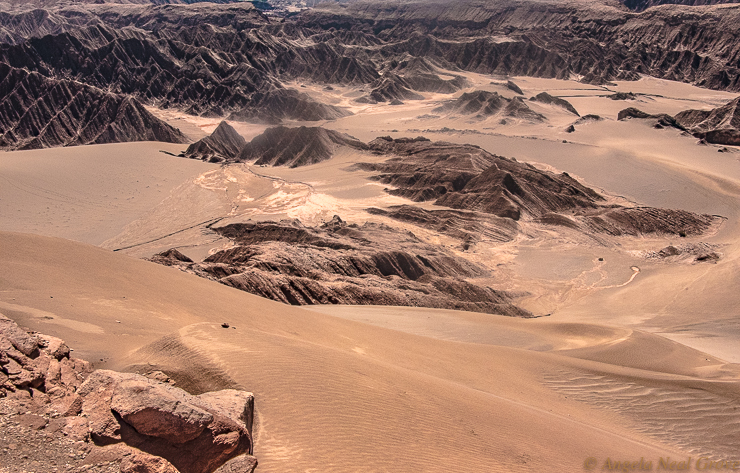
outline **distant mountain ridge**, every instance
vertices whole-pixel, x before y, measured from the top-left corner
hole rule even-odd
[[[50,147],[137,141],[159,141],[177,143],[186,143],[187,139],[181,132],[153,116],[137,100],[130,97],[107,93],[95,88],[71,81],[50,79],[38,74],[0,64],[0,149],[34,149]]]
[[[699,6],[710,5],[727,4],[740,3],[740,0],[619,0],[628,8],[635,11],[643,11],[651,7],[662,5],[676,5]]]

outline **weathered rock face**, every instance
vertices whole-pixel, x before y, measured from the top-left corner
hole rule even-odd
[[[81,415],[87,419],[91,440],[100,444],[124,443],[154,456],[164,458],[181,472],[210,473],[231,458],[252,451],[251,435],[245,423],[238,419],[230,418],[228,410],[213,406],[207,401],[207,397],[193,396],[178,388],[135,374],[97,370],[80,386],[78,394],[83,399]],[[251,394],[233,401],[243,401],[242,410],[252,405]]]
[[[518,119],[520,119],[531,122],[542,122],[548,120],[545,116],[532,110],[523,100],[521,97],[514,97],[506,106],[503,110],[503,116]]]
[[[246,140],[233,129],[226,121],[222,121],[212,134],[190,145],[185,152],[185,156],[190,158],[201,159],[205,161],[218,162],[236,158],[239,154],[246,144]]]
[[[325,304],[396,305],[456,309],[524,317],[530,317],[530,313],[515,307],[513,295],[468,280],[487,276],[489,271],[479,265],[454,255],[442,248],[424,243],[412,234],[377,224],[349,225],[337,217],[321,227],[305,227],[298,222],[267,222],[228,225],[214,230],[232,240],[237,246],[213,254],[200,263],[183,263],[172,260],[169,264],[248,292],[293,305]]]
[[[696,110],[689,110],[680,112],[675,116],[675,120],[682,126],[686,128],[695,136],[704,139],[710,143],[722,144],[735,146],[740,145],[740,96],[722,107],[717,108],[710,111]]]
[[[0,398],[23,389],[32,393],[45,393],[49,411],[64,415],[76,415],[80,406],[80,401],[75,391],[82,384],[84,376],[90,373],[89,364],[82,360],[70,358],[70,350],[63,341],[53,337],[27,332],[21,329],[11,320],[0,314],[0,382]]]
[[[264,133],[256,137],[244,146],[234,161],[245,162],[254,161],[256,165],[282,166],[297,167],[317,163],[330,158],[337,147],[344,146],[356,149],[367,149],[365,144],[348,135],[319,127],[306,127],[290,128],[281,126],[267,129]]]
[[[193,396],[167,383],[135,374],[102,370],[92,371],[88,362],[70,357],[70,350],[61,339],[21,330],[12,320],[0,315],[0,398],[8,397],[8,402],[29,397],[33,411],[28,420],[38,429],[44,429],[50,417],[55,419],[56,431],[78,441],[93,442],[98,445],[122,444],[119,459],[121,472],[130,473],[211,473],[229,460],[252,452],[253,447],[251,435],[254,401],[252,394],[243,391],[225,390]],[[249,455],[235,464],[256,465],[256,460]]]
[[[183,143],[187,140],[180,132],[153,116],[137,101],[129,97],[111,94],[76,82],[50,79],[38,74],[0,64],[0,136],[0,148],[11,149],[35,149],[48,147],[138,141],[161,141],[177,143]]]

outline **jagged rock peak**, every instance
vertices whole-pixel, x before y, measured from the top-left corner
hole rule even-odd
[[[295,128],[280,126],[266,129],[264,133],[256,137],[244,147],[237,159],[242,162],[253,161],[258,165],[298,167],[317,163],[330,158],[338,147],[342,146],[360,150],[367,149],[367,145],[349,135],[320,127],[307,127],[303,126]]]
[[[186,157],[206,160],[212,162],[221,162],[235,159],[247,143],[245,139],[230,125],[226,121],[222,121],[211,135],[196,142],[190,145],[185,153]]]

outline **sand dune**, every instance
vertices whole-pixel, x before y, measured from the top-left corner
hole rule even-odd
[[[454,341],[416,334],[420,329],[393,330],[270,302],[181,272],[85,245],[38,236],[1,233],[0,258],[4,269],[0,290],[0,310],[29,327],[65,338],[80,356],[95,361],[96,367],[188,368],[188,374],[175,376],[185,387],[200,388],[240,385],[254,391],[257,400],[256,453],[263,471],[354,471],[367,468],[377,471],[578,471],[587,457],[649,458],[678,457],[704,447],[686,437],[687,426],[679,426],[666,436],[658,415],[653,415],[647,428],[636,419],[646,408],[640,389],[625,388],[616,407],[603,410],[597,394],[622,385],[626,380],[675,393],[666,406],[691,404],[697,412],[705,412],[704,405],[723,398],[730,407],[738,386],[720,379],[737,379],[737,368],[675,343],[671,356],[661,360],[651,355],[652,345],[670,343],[657,336],[588,324],[535,323],[474,314],[428,311],[430,317],[449,317],[456,324],[475,324],[499,335],[488,340],[469,340],[459,334]],[[565,396],[583,383],[567,380],[596,379],[602,388]],[[355,309],[336,307],[334,314],[356,315]],[[736,413],[718,408],[734,426]],[[712,394],[691,401],[696,388]],[[721,442],[711,454],[726,453]],[[410,309],[410,314],[423,317],[424,310]],[[226,320],[235,328],[225,329],[219,325]],[[629,344],[635,336],[647,339]],[[709,409],[706,419],[717,414]],[[696,423],[711,428],[699,418]]]

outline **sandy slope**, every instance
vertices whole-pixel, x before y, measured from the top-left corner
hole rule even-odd
[[[177,153],[184,149],[184,145],[146,142],[86,146],[0,153],[0,229],[11,231],[23,231],[67,238],[94,244],[99,244],[116,235],[130,222],[139,218],[168,195],[170,191],[187,179],[192,178],[216,166],[194,161],[187,161],[164,154],[160,150]]]
[[[255,452],[265,471],[579,471],[586,458],[654,459],[702,453],[725,454],[721,447],[710,447],[696,439],[716,430],[735,435],[738,414],[730,407],[738,392],[737,367],[674,343],[670,357],[654,357],[654,348],[673,343],[649,334],[586,324],[536,323],[472,314],[425,312],[487,327],[500,338],[471,344],[464,335],[453,341],[361,323],[271,302],[178,271],[81,244],[31,235],[0,233],[0,260],[4,269],[0,282],[0,310],[28,327],[66,338],[80,356],[97,361],[95,365],[120,368],[133,365],[191,370],[182,382],[201,389],[237,383],[255,392],[258,409]],[[670,391],[679,404],[690,406],[695,429],[667,435],[641,424],[630,410],[604,409],[595,401],[578,397],[608,393],[616,382]],[[690,400],[697,387],[725,407],[719,420]],[[598,387],[572,392],[573,380],[593,379]],[[645,399],[637,390],[621,394],[623,403]],[[335,314],[356,315],[355,308],[335,308]],[[222,329],[224,320],[236,328]],[[662,398],[651,401],[659,407]]]

